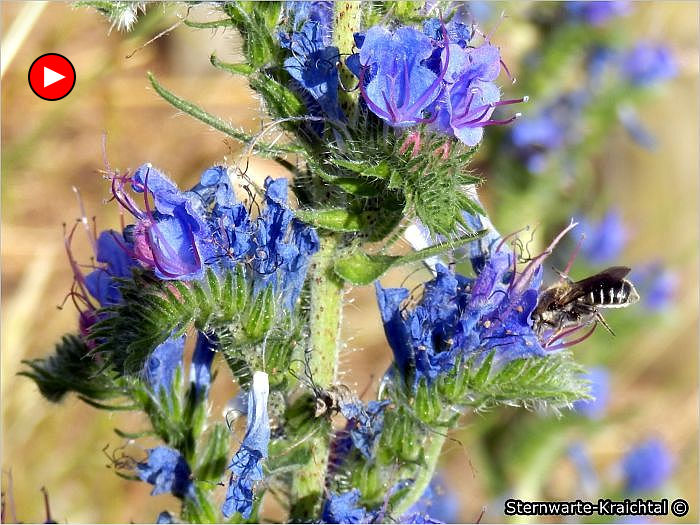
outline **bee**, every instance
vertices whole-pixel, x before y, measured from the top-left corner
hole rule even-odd
[[[544,290],[540,295],[532,316],[535,332],[541,337],[548,337],[545,346],[592,323],[601,324],[614,336],[614,333],[601,314],[599,308],[624,308],[639,301],[639,295],[632,282],[625,278],[631,269],[623,266],[614,266],[606,269],[594,275],[575,282],[564,275],[558,283]]]

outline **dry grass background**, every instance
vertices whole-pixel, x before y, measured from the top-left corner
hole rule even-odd
[[[39,487],[48,487],[55,520],[75,522],[104,522],[147,521],[176,502],[168,496],[149,497],[149,485],[122,480],[107,470],[102,448],[122,444],[112,428],[137,429],[140,421],[131,414],[104,414],[70,397],[58,406],[46,403],[29,380],[16,376],[22,359],[46,355],[60,335],[76,328],[76,316],[71,307],[57,310],[72,280],[63,250],[61,223],[72,223],[79,214],[71,186],[80,187],[90,215],[96,215],[100,229],[118,225],[116,206],[100,204],[108,195],[107,186],[96,170],[102,168],[101,136],[106,131],[110,164],[123,170],[149,160],[183,185],[191,184],[203,169],[219,161],[234,161],[239,147],[190,118],[178,114],[148,87],[144,72],[151,69],[169,89],[250,130],[258,127],[259,107],[244,82],[211,68],[207,58],[214,49],[222,59],[231,59],[238,45],[232,35],[180,28],[126,59],[127,55],[174,20],[150,21],[150,31],[135,37],[107,32],[108,24],[94,13],[57,2],[48,3],[2,79],[2,448],[3,488],[10,470],[14,481],[14,504],[19,520],[31,522],[45,519]],[[619,133],[612,134],[599,164],[638,234],[627,253],[631,263],[659,255],[682,273],[683,288],[672,314],[657,320],[655,325],[634,339],[616,370],[611,411],[624,415],[620,423],[609,425],[590,443],[596,463],[604,466],[623,454],[629,443],[652,433],[660,434],[680,459],[674,484],[691,503],[690,521],[697,515],[698,349],[697,297],[698,203],[697,4],[657,2],[640,5],[630,22],[642,34],[670,40],[681,58],[682,73],[641,115],[660,139],[660,149],[654,155],[634,147]],[[351,338],[343,355],[344,381],[364,389],[372,373],[377,377],[390,362],[372,295],[367,287],[351,293],[346,310],[346,335]],[[71,95],[59,102],[38,100],[27,85],[27,69],[36,56],[51,51],[67,55],[76,67],[78,82]],[[446,453],[447,470],[463,494],[463,520],[474,520],[485,501],[478,467],[469,466],[469,429],[472,419],[459,435],[466,447]],[[24,7],[23,2],[2,2],[3,35]],[[571,487],[573,474],[565,466],[555,471],[552,486]],[[508,33],[507,21],[497,36],[506,47],[509,39],[527,41],[528,35]],[[263,177],[277,168],[260,160],[251,166],[252,175]],[[78,242],[77,257],[88,260],[87,246]],[[404,276],[394,272],[386,282],[397,285]],[[230,395],[234,387],[219,386],[219,397]]]

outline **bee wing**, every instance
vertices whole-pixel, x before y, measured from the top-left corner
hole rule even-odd
[[[574,282],[560,297],[558,302],[562,305],[566,305],[587,294],[596,284],[605,283],[612,285],[620,282],[631,270],[629,267],[619,266],[614,266],[581,280]]]

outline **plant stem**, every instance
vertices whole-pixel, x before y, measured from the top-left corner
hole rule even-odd
[[[334,272],[333,265],[339,240],[335,234],[329,234],[321,237],[320,251],[314,256],[309,270],[310,288],[310,336],[308,358],[309,371],[316,386],[325,389],[332,385],[336,380],[338,364],[339,338],[342,314],[342,304],[343,282]],[[292,488],[292,517],[302,519],[315,519],[319,514],[325,479],[330,445],[330,433],[323,432],[310,440],[308,447],[311,453],[310,460],[295,473]]]
[[[391,514],[399,519],[404,514],[418,501],[425,491],[433,477],[441,451],[445,442],[448,429],[447,427],[436,427],[427,444],[424,451],[424,465],[418,469],[416,476],[411,487],[396,503],[392,505]]]
[[[334,12],[333,29],[333,45],[337,47],[341,57],[346,57],[350,55],[354,46],[354,33],[360,31],[361,20],[362,16],[362,6],[361,2],[355,1],[337,1],[333,3]],[[344,60],[341,60],[339,71],[340,78],[344,86],[352,87],[356,82],[355,77],[344,64]],[[353,102],[357,97],[357,91],[352,91],[340,90],[341,105],[345,111],[349,111]]]

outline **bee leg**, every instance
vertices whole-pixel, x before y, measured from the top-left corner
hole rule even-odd
[[[603,325],[606,330],[612,335],[614,336],[616,335],[612,329],[608,324],[600,313],[600,312],[596,311],[595,317],[596,321]]]

